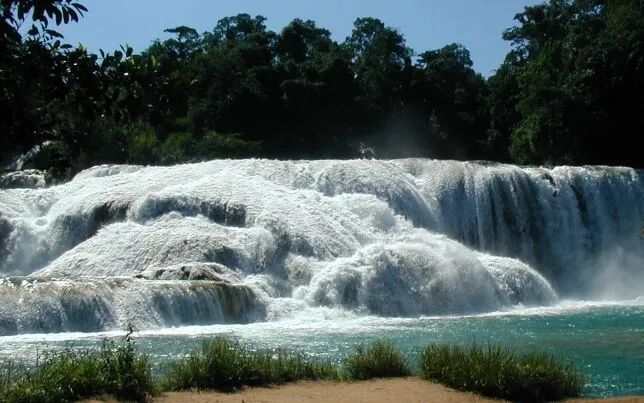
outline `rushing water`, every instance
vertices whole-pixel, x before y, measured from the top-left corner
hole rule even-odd
[[[280,347],[337,360],[357,342],[385,336],[407,351],[433,341],[461,343],[496,341],[524,349],[546,349],[573,360],[592,376],[587,393],[598,395],[642,393],[644,365],[643,343],[644,250],[640,230],[644,213],[644,175],[635,169],[615,167],[522,168],[510,165],[468,162],[411,159],[403,160],[308,161],[224,160],[170,167],[100,166],[83,171],[67,184],[44,188],[36,173],[12,174],[9,188],[0,191],[0,352],[32,359],[34,348],[90,345],[130,323],[141,329],[139,344],[159,362],[194,346],[202,335],[225,333],[264,347]]]

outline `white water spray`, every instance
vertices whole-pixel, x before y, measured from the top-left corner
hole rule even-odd
[[[141,328],[283,319],[299,310],[314,309],[393,316],[409,316],[487,312],[518,304],[542,306],[555,302],[560,294],[592,292],[602,254],[617,247],[628,257],[620,271],[625,279],[640,271],[644,257],[639,233],[640,217],[644,216],[644,180],[638,171],[626,168],[560,167],[550,170],[463,162],[410,159],[406,160],[310,161],[222,160],[168,167],[100,166],[83,171],[67,184],[43,189],[0,189],[0,274],[21,277],[0,285],[0,333],[107,330],[132,321]],[[19,281],[37,282],[33,291]]]

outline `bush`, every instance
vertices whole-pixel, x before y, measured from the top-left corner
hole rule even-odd
[[[120,399],[143,401],[148,394],[153,394],[153,383],[147,356],[137,356],[129,332],[122,345],[117,345],[113,342],[104,342],[99,354],[88,352],[74,352],[70,350],[46,355],[42,363],[32,370],[18,374],[7,372],[3,378],[12,379],[0,387],[0,400],[10,402],[55,402],[79,400],[108,394]]]
[[[344,375],[349,380],[365,380],[374,378],[397,377],[402,377],[410,375],[410,371],[406,360],[402,353],[394,348],[391,342],[379,340],[373,343],[368,349],[362,344],[356,346],[356,352],[352,355],[346,358],[344,362]]]
[[[334,379],[338,377],[337,371],[331,364],[307,363],[301,355],[292,355],[282,352],[275,353],[265,352],[252,352],[232,340],[218,338],[210,341],[204,341],[199,352],[191,353],[187,358],[170,364],[167,376],[164,383],[164,389],[168,390],[205,389],[212,389],[224,391],[233,391],[246,386],[260,386],[307,379]]]
[[[157,152],[158,146],[157,135],[154,129],[150,124],[142,122],[135,122],[124,127],[126,134],[128,143],[127,146],[127,159],[128,163],[141,164],[147,164],[157,162]]]
[[[468,348],[443,345],[430,345],[421,353],[421,376],[428,380],[435,381],[459,390],[477,392],[487,396],[525,402],[558,400],[578,396],[585,382],[585,376],[577,371],[572,365],[557,361],[552,355],[545,353],[520,354],[513,350],[490,345],[486,349],[475,345]]]
[[[261,150],[261,145],[257,142],[244,140],[240,134],[223,134],[208,130],[195,146],[196,153],[200,156],[207,159],[216,158],[235,158],[253,156],[259,154]]]
[[[169,134],[168,138],[163,143],[159,149],[159,162],[163,164],[173,164],[177,163],[188,162],[193,155],[194,141],[192,133],[188,132],[174,132]]]

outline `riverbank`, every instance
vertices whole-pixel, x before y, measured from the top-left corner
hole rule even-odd
[[[203,342],[201,349],[180,360],[168,364],[166,374],[160,379],[152,374],[147,355],[138,355],[129,332],[122,345],[105,342],[99,354],[88,352],[81,354],[68,351],[50,356],[38,368],[20,373],[11,370],[11,365],[5,365],[6,378],[0,385],[0,399],[9,402],[46,401],[75,401],[94,396],[113,396],[121,400],[194,401],[334,401],[389,401],[403,399],[407,401],[426,401],[428,396],[435,396],[440,402],[453,398],[457,401],[486,401],[473,394],[456,394],[445,387],[458,388],[494,398],[499,397],[517,401],[556,400],[579,396],[586,378],[569,364],[559,362],[547,354],[530,353],[520,355],[515,351],[492,346],[463,348],[458,346],[430,345],[421,352],[419,360],[420,372],[411,371],[408,359],[389,342],[380,340],[368,345],[357,345],[354,353],[346,357],[341,366],[320,362],[306,362],[303,356],[277,352],[251,350],[229,339],[215,339]],[[204,390],[227,392],[242,391],[238,394],[196,394],[191,392]],[[357,382],[384,378],[408,381],[401,383],[381,381]],[[446,385],[439,390],[425,390],[437,386],[429,380]],[[273,385],[292,385],[278,388]]]
[[[186,403],[191,402],[244,403],[295,402],[345,403],[364,402],[376,403],[397,402],[421,402],[425,403],[440,402],[497,402],[502,401],[487,398],[471,393],[457,391],[444,386],[413,377],[408,378],[380,379],[349,383],[322,381],[305,381],[282,385],[278,387],[258,388],[249,388],[237,393],[205,392],[179,392],[165,393],[150,400],[154,403]],[[632,397],[611,398],[603,399],[572,399],[566,401],[575,403],[590,402],[631,403],[644,403],[644,396]],[[91,402],[103,402],[106,400],[96,400]]]
[[[377,379],[350,383],[322,381],[306,381],[289,384],[274,388],[250,388],[235,394],[213,393],[214,392],[200,393],[195,392],[187,393],[167,393],[152,400],[165,403],[174,402],[182,403],[193,402],[219,402],[223,403],[256,402],[319,402],[338,403],[369,402],[373,403],[400,402],[492,402],[495,401],[475,394],[456,391],[438,384],[428,382],[418,378]]]

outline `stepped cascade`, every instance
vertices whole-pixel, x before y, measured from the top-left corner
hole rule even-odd
[[[15,172],[0,196],[0,335],[68,331],[91,332],[119,328],[130,322],[141,328],[278,320],[314,310],[384,316],[415,316],[490,312],[518,305],[540,306],[554,304],[561,298],[632,298],[644,295],[644,242],[640,235],[644,210],[644,172],[624,167],[556,167],[551,169],[476,162],[443,161],[426,159],[286,161],[252,160],[221,160],[165,167],[113,165],[97,166],[81,172],[68,183],[46,188],[32,170],[22,180]]]

